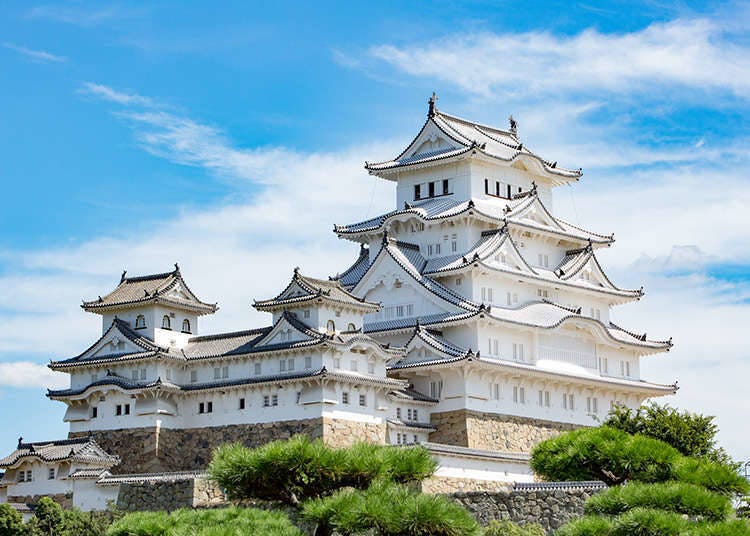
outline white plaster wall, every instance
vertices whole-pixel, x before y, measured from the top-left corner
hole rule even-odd
[[[468,199],[470,195],[469,172],[469,166],[464,162],[458,162],[433,167],[400,173],[398,177],[398,182],[396,192],[396,206],[400,208],[403,207],[405,202],[414,203],[414,185],[432,181],[439,181],[445,179],[453,179],[453,194],[450,199],[460,201]],[[426,197],[426,191],[421,197]]]
[[[470,479],[484,481],[507,482],[534,482],[534,475],[527,463],[519,462],[469,458],[444,454],[432,454],[438,464],[438,468],[434,476],[440,477]]]
[[[109,502],[116,502],[119,490],[119,486],[103,486],[97,485],[95,480],[80,480],[78,479],[73,482],[73,505],[83,511],[98,511],[107,510]]]
[[[72,485],[70,480],[62,478],[68,474],[67,469],[67,464],[64,464],[61,470],[61,464],[53,463],[48,464],[37,460],[28,460],[11,470],[8,470],[5,479],[10,482],[7,491],[7,495],[14,496],[63,494],[72,491]],[[25,471],[32,470],[32,482],[17,482],[18,471]],[[48,479],[48,470],[55,467],[55,479]]]

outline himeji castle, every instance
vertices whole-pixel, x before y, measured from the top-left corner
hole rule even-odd
[[[253,446],[302,432],[336,446],[362,441],[396,445],[422,443],[441,463],[437,476],[446,481],[472,482],[475,490],[488,483],[534,480],[527,462],[533,445],[566,429],[595,425],[616,403],[635,408],[646,399],[675,393],[677,386],[652,383],[641,378],[640,358],[670,350],[671,340],[655,340],[615,323],[613,307],[642,299],[643,289],[621,289],[606,275],[596,251],[613,245],[614,236],[584,229],[554,216],[554,188],[577,182],[583,173],[544,159],[522,144],[512,117],[508,130],[479,124],[439,111],[433,94],[423,127],[400,154],[389,160],[364,164],[368,173],[396,184],[396,209],[362,222],[334,226],[335,234],[358,245],[353,265],[331,277],[314,278],[294,268],[287,286],[275,296],[252,303],[257,310],[271,314],[269,326],[245,331],[204,335],[199,332],[200,318],[217,312],[217,305],[201,300],[188,285],[179,267],[164,273],[133,277],[124,272],[114,290],[82,303],[84,311],[102,316],[101,336],[78,356],[54,360],[49,368],[70,374],[70,388],[49,391],[48,398],[65,404],[70,438],[34,444],[19,442],[19,450],[1,461],[0,501],[43,494],[54,462],[56,475],[80,474],[111,492],[113,474],[205,470],[212,448],[234,440]],[[72,439],[97,452],[96,470],[84,470],[61,459],[45,462],[40,451],[63,452]]]

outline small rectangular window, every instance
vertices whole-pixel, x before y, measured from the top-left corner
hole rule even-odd
[[[350,363],[350,370],[355,372],[358,371],[358,361],[356,360],[351,360]]]
[[[449,182],[447,179],[442,181],[442,194],[444,195],[448,195],[449,193]]]
[[[413,419],[414,421],[418,421],[418,411],[419,410],[415,409],[413,411]]]
[[[347,392],[343,392],[341,397],[342,403],[348,405],[349,403],[349,393]]]
[[[279,362],[279,371],[281,372],[285,372],[286,370],[286,361],[285,359],[281,359]]]
[[[435,182],[433,181],[428,183],[428,197],[433,198],[435,195]]]
[[[98,408],[95,406],[91,408],[91,418],[97,418],[98,416]]]
[[[295,402],[296,404],[300,404],[302,392],[301,391],[297,391],[296,394]]]
[[[212,413],[213,411],[213,405],[211,401],[209,401],[208,403],[207,401],[206,412],[208,413]]]
[[[312,357],[310,356],[306,356],[305,359],[305,369],[309,369],[312,368]]]
[[[245,408],[245,398],[240,398],[239,401],[239,408],[240,410],[244,410]]]
[[[255,363],[254,364],[254,374],[256,375],[260,375],[261,373],[261,363],[257,362]]]
[[[263,398],[263,407],[270,407],[270,396],[268,395],[264,395]]]
[[[20,471],[18,472],[17,481],[20,483],[25,482],[25,471]]]
[[[198,375],[196,370],[192,370],[190,373],[190,379],[191,383],[196,383],[198,379]]]
[[[501,183],[497,181],[495,183],[495,195],[498,197],[502,196],[501,195]]]
[[[439,244],[435,244],[435,251],[436,255],[440,255],[441,253],[441,245],[438,243]]]
[[[398,407],[396,409],[396,418],[400,420],[401,418],[401,409],[402,408]]]
[[[490,194],[489,189],[489,179],[485,178],[484,180],[484,184],[485,194]]]
[[[124,414],[126,415],[130,415],[130,404],[125,404],[124,407]]]
[[[222,378],[224,378],[225,379],[229,377],[229,371],[228,366],[224,366],[223,368],[222,366]]]
[[[303,315],[303,316],[305,319],[309,319],[310,317],[310,310],[304,310]]]
[[[359,397],[359,405],[362,406],[366,406],[367,404],[366,399],[366,395],[362,394],[360,394]]]
[[[271,405],[274,406],[278,406],[278,396],[277,394],[273,394],[271,397]]]
[[[137,381],[139,377],[139,374],[137,369],[131,372],[131,379],[135,381]]]
[[[214,373],[214,379],[220,379],[221,376],[221,372],[219,367],[216,367],[213,369]]]
[[[415,186],[414,184],[414,200],[420,200],[421,196],[421,186],[420,184],[416,184]]]
[[[122,406],[118,404],[117,406],[116,404],[116,409],[115,413],[117,417],[118,416],[122,415]]]
[[[336,357],[338,358],[334,358],[333,362],[334,364],[334,368],[340,368],[341,366],[340,358]]]
[[[55,468],[49,468],[48,473],[48,479],[51,480],[55,479]]]
[[[205,404],[202,402],[200,402],[199,405],[199,414],[201,414],[205,413]]]
[[[295,368],[295,360],[292,358],[291,358],[287,360],[287,370],[289,371],[293,371]]]
[[[147,369],[146,368],[142,368],[140,371],[140,379],[145,381],[147,373]]]
[[[368,362],[368,373],[371,374],[375,374],[375,363],[373,362]]]

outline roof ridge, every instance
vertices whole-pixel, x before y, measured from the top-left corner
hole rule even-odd
[[[272,329],[273,326],[266,326],[259,328],[255,328],[247,330],[242,330],[231,332],[211,334],[192,337],[188,339],[188,343],[195,342],[199,342],[215,340],[219,340],[225,338],[229,338],[246,335],[259,334],[264,332],[264,331]]]
[[[451,114],[442,111],[436,110],[436,115],[444,116],[451,119],[473,126],[501,133],[517,139],[517,135],[509,130],[505,130],[500,128],[470,120]]]
[[[170,276],[176,276],[176,271],[173,271],[155,274],[141,275],[142,276],[125,277],[121,280],[121,284],[124,283],[137,282],[168,278]]]

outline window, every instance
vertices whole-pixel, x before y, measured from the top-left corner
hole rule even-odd
[[[599,358],[599,364],[600,372],[607,374],[608,372],[608,359],[606,358]]]
[[[185,333],[191,333],[191,330],[190,323],[189,319],[184,319],[182,323],[182,332]]]
[[[451,238],[451,251],[452,253],[456,253],[458,249],[457,236],[457,234],[453,234]]]
[[[256,375],[260,375],[261,373],[261,363],[257,362],[255,363],[254,364],[254,374]]]
[[[213,405],[211,401],[208,401],[206,407],[206,412],[208,413],[212,413],[213,411]]]
[[[550,407],[550,392],[548,391],[543,390],[539,390],[538,395],[539,397],[538,402],[540,407]]]
[[[273,394],[271,397],[271,406],[275,406],[274,407],[278,406],[278,396],[277,394]]]
[[[571,393],[566,393],[568,394],[563,394],[563,408],[571,411],[575,410],[575,406],[574,395]]]
[[[285,359],[281,359],[279,362],[279,371],[281,372],[285,372],[286,370],[286,365],[287,363]]]
[[[401,419],[402,411],[400,407],[397,407],[396,410],[396,418],[400,420]]]
[[[519,404],[525,404],[525,387],[514,386],[513,391],[513,402]]]
[[[98,408],[95,406],[94,405],[91,409],[91,418],[97,418],[98,416]]]
[[[592,414],[598,414],[598,399],[595,397],[587,397],[587,413]]]
[[[302,392],[301,391],[297,391],[296,394],[295,402],[296,404],[300,404]]]
[[[500,400],[501,388],[500,384],[495,383],[491,383],[490,386],[491,398],[494,400]]]
[[[355,372],[358,371],[358,361],[356,360],[351,360],[350,363],[350,370]]]
[[[462,278],[458,277],[460,278],[456,278],[455,283],[456,286],[461,286],[462,284]]]
[[[415,435],[413,435],[413,443],[417,443],[418,441],[418,437],[415,433]]]
[[[359,405],[362,406],[366,406],[367,404],[366,395],[362,394],[360,394],[359,397]]]
[[[270,396],[268,395],[264,395],[263,398],[263,407],[270,407]]]
[[[373,362],[368,362],[368,373],[371,374],[375,374],[375,363]]]
[[[445,179],[443,180],[442,181],[442,195],[447,195],[452,192],[450,192],[449,184],[449,180]]]
[[[303,312],[303,316],[305,319],[309,319],[310,317],[310,310],[304,310]]]
[[[523,362],[524,360],[524,345],[520,343],[513,343],[513,360]]]
[[[17,475],[17,481],[20,483],[25,482],[25,471],[19,471]]]
[[[55,468],[49,468],[48,471],[48,480],[54,480],[56,475],[55,472]]]
[[[538,254],[538,265],[544,267],[549,267],[549,256],[546,254],[540,254],[542,253]]]
[[[485,194],[489,194],[489,179],[485,178],[484,181],[484,186]]]
[[[620,361],[621,376],[625,377],[629,377],[630,375],[630,365],[629,361]]]
[[[304,358],[305,368],[305,369],[309,369],[312,368],[312,358],[311,356],[307,356]]]
[[[437,381],[430,381],[430,395],[432,398],[439,399],[442,393],[443,383],[441,379]]]
[[[347,392],[343,392],[341,396],[342,404],[348,405],[349,403],[349,393]]]
[[[435,197],[435,183],[434,181],[428,183],[428,194],[430,198]]]
[[[421,184],[418,184],[414,185],[414,200],[420,200],[421,198]]]
[[[199,411],[198,409],[199,414],[201,414],[205,413],[205,403],[201,402],[199,404]]]
[[[441,253],[441,246],[438,242],[436,245],[435,243],[435,253],[436,255],[440,255]]]
[[[493,289],[491,288],[482,287],[481,290],[481,298],[482,302],[492,303],[493,301]]]
[[[292,371],[295,370],[295,359],[293,358],[291,358],[287,360],[287,369],[288,371]]]
[[[537,293],[538,297],[545,299],[547,299],[550,297],[549,292],[547,289],[537,289]]]
[[[125,404],[124,407],[124,413],[125,415],[129,415],[130,413],[130,404]]]
[[[147,375],[147,370],[146,368],[142,368],[141,370],[140,368],[140,378],[141,380],[145,380]]]
[[[135,370],[131,371],[131,379],[135,381],[137,381],[139,377],[139,372],[136,368]]]
[[[245,398],[240,398],[239,401],[239,408],[240,410],[244,410],[245,408]]]
[[[94,374],[90,374],[90,382],[92,383],[97,381],[98,377],[98,376],[95,372]]]
[[[214,370],[214,379],[217,380],[221,378],[221,371],[220,367],[215,367]]]
[[[600,320],[601,318],[601,310],[597,308],[590,308],[590,316],[595,319]]]
[[[333,359],[334,367],[335,368],[341,368],[341,363],[340,358],[337,357]]]
[[[190,373],[190,382],[192,383],[196,383],[198,379],[198,371],[194,370],[193,369]]]
[[[170,330],[171,328],[171,321],[169,316],[168,315],[164,315],[162,319],[162,324],[161,328],[164,329]]]
[[[349,323],[347,327],[347,331],[356,331],[356,326],[353,324],[355,323]]]
[[[336,323],[332,320],[328,320],[327,323],[327,328],[326,328],[328,333],[334,333],[336,329],[335,324]]]
[[[145,329],[146,325],[145,316],[141,314],[138,314],[136,318],[135,325],[135,329]]]

